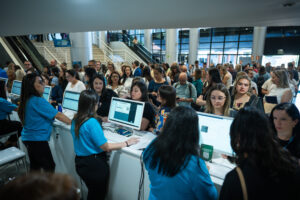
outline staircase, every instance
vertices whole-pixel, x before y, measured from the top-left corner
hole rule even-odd
[[[71,60],[71,52],[70,47],[55,47],[53,41],[44,41],[43,43],[34,41],[31,42],[35,45],[35,46],[41,55],[43,55],[45,59],[49,62],[54,59],[57,61],[58,65],[59,65],[64,62],[66,62],[69,69],[72,65]]]

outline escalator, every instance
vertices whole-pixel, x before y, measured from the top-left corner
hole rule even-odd
[[[123,33],[109,33],[109,37],[110,41],[119,41],[123,42],[133,51],[144,61],[148,64],[149,63],[157,63],[160,62],[156,59],[154,57],[151,52],[150,52],[141,44],[135,44],[132,42],[134,38],[125,32],[121,32]]]
[[[29,60],[32,64],[33,67],[39,72],[41,72],[44,66],[48,66],[49,64],[47,60],[40,54],[32,43],[29,39],[28,36],[10,36],[8,37],[4,37],[2,38],[5,43],[12,53],[16,60],[17,59],[20,63],[24,63],[24,61]]]

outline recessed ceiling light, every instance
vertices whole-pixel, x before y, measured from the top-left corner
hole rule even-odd
[[[285,7],[291,7],[295,5],[297,3],[293,1],[288,1],[282,4],[284,8]]]

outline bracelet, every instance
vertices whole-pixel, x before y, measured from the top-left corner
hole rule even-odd
[[[125,141],[126,145],[126,147],[129,147],[129,145],[127,141]]]

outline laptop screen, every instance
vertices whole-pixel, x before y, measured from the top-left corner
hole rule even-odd
[[[205,144],[213,146],[214,150],[214,151],[228,155],[233,155],[233,151],[231,147],[230,140],[230,128],[233,121],[233,118],[220,116],[204,113],[198,112],[198,116],[200,133],[200,142],[201,144]]]
[[[48,101],[49,101],[51,92],[51,86],[45,86],[43,96],[43,98],[47,100]]]
[[[11,94],[20,96],[21,94],[21,90],[22,82],[20,81],[15,80],[14,79],[13,84],[11,91]]]
[[[80,94],[81,93],[69,91],[65,91],[64,96],[63,102],[62,104],[62,108],[65,109],[75,111],[77,112],[78,108],[78,105]]]
[[[108,121],[114,123],[131,128],[135,129],[140,130],[143,115],[144,107],[144,102],[130,100],[113,97],[111,101],[110,109],[109,112]]]

